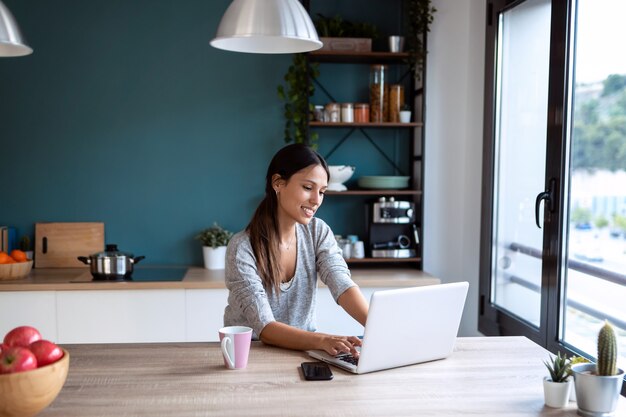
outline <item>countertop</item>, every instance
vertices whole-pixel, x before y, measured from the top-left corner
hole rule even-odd
[[[209,270],[198,267],[189,267],[182,281],[166,282],[130,282],[106,281],[93,282],[88,268],[41,268],[33,269],[28,277],[18,280],[0,281],[0,291],[42,291],[105,290],[158,289],[225,289],[224,276],[224,270]],[[353,280],[361,287],[367,288],[398,287],[406,287],[439,284],[440,280],[422,271],[414,269],[351,269]],[[320,287],[325,286],[320,282]]]
[[[334,377],[331,381],[305,381],[299,363],[312,360],[304,352],[281,349],[253,341],[247,368],[242,370],[228,370],[224,368],[219,343],[64,345],[70,353],[69,375],[60,394],[41,416],[174,416],[298,416],[302,417],[395,416],[516,416],[576,416],[576,402],[570,402],[563,410],[544,406],[542,381],[547,372],[543,363],[549,352],[525,337],[479,337],[458,339],[453,354],[446,359],[356,376],[332,366]],[[620,397],[616,417],[626,414],[626,400]]]

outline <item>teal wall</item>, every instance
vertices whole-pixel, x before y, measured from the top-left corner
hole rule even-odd
[[[104,221],[107,242],[117,243],[121,249],[147,256],[146,264],[201,264],[200,244],[192,236],[215,221],[234,231],[244,228],[263,193],[265,169],[273,153],[284,145],[282,105],[275,91],[292,59],[290,55],[241,54],[217,50],[208,45],[230,0],[3,0],[15,16],[34,54],[22,58],[0,58],[0,224],[16,225],[20,233],[34,235],[34,223],[46,221]],[[328,160],[332,164],[356,164],[358,175],[393,174],[393,170],[361,136],[355,135]],[[363,233],[363,199],[355,198],[327,200],[319,213],[339,233]],[[338,101],[367,101],[367,68],[342,67],[342,77],[323,71],[322,80],[337,92]],[[392,134],[379,134],[382,147],[395,158],[406,153],[405,141]],[[344,132],[320,131],[319,150],[324,155]],[[320,2],[324,13],[333,15],[333,2]],[[360,93],[346,91],[357,79]],[[329,100],[318,93],[314,99],[322,104]],[[371,3],[383,7],[387,3],[376,0]],[[396,19],[397,15],[383,15],[388,20]],[[381,15],[369,10],[372,19]]]

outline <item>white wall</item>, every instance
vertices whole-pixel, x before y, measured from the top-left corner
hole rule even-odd
[[[460,331],[461,336],[479,335],[478,329],[479,243],[480,238],[483,107],[485,23],[485,0],[433,0],[433,5],[437,10],[428,40],[426,118],[424,208],[424,270],[439,278],[444,282],[469,281],[470,287]]]

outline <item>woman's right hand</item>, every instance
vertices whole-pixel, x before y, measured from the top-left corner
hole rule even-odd
[[[359,353],[355,348],[362,345],[362,341],[358,337],[352,336],[340,336],[323,334],[321,340],[320,348],[329,354],[335,356],[342,353],[350,353],[355,357],[359,357]]]

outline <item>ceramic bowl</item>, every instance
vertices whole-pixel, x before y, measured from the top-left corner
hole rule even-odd
[[[409,181],[410,177],[406,176],[364,176],[359,178],[358,185],[363,188],[376,189],[403,189],[409,187]]]
[[[56,362],[43,367],[28,371],[0,375],[0,417],[23,417],[34,416],[54,401],[65,383],[69,368],[70,354],[63,348],[64,356]]]
[[[351,178],[355,170],[355,166],[341,165],[329,165],[330,178],[328,188],[329,191],[344,191],[348,188],[342,184]]]

